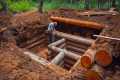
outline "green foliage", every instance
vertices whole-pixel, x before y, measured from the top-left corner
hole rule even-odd
[[[15,12],[19,12],[23,11],[21,12],[31,10],[35,8],[35,6],[36,6],[34,2],[32,2],[25,0],[16,1],[16,2],[8,0],[10,1],[8,3],[10,11]]]
[[[80,9],[84,9],[85,5],[85,4],[84,0],[72,0],[72,3],[71,0],[43,0],[44,2],[43,9],[44,11],[48,11],[54,9],[61,8],[65,8]],[[38,5],[38,0],[6,0],[8,4],[9,8],[10,11],[15,12],[21,12],[30,10],[37,9]],[[90,5],[91,8],[98,8],[98,5],[96,1],[98,0],[91,0]],[[102,4],[103,9],[104,8],[108,8],[108,3],[104,3],[106,4]],[[120,0],[116,0],[118,1],[116,3],[118,8],[120,8]],[[1,5],[0,7],[1,9]]]

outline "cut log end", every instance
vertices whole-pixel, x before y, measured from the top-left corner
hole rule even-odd
[[[106,51],[105,50],[101,50],[97,52],[95,56],[96,62],[100,65],[104,67],[105,67],[111,64],[112,62],[112,58],[110,54]]]
[[[96,72],[92,70],[88,70],[90,71],[87,71],[85,75],[86,79],[87,80],[101,80],[100,75]]]
[[[82,56],[81,59],[81,65],[86,68],[89,68],[91,66],[92,62],[92,60],[87,56]]]

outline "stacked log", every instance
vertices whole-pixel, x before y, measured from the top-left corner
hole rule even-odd
[[[112,38],[107,38],[99,37],[96,41],[96,46],[97,52],[95,56],[95,59],[98,64],[104,67],[109,66],[112,62],[113,60],[114,62],[113,57],[115,58],[119,58],[120,56],[120,47],[119,49],[120,45],[120,41],[116,39],[117,40],[113,40],[113,38],[118,38],[119,39],[120,38],[119,33],[120,35],[120,30],[119,26],[114,26],[116,27],[112,26],[111,27],[104,29],[102,33],[99,35],[110,37]]]

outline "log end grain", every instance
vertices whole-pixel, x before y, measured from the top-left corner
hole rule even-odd
[[[98,64],[104,67],[105,67],[111,64],[112,62],[112,57],[107,51],[103,50],[99,50],[99,52],[98,50],[95,56],[95,59]]]
[[[90,70],[88,71],[87,71],[85,75],[86,79],[87,80],[101,80],[101,79],[99,75],[96,71]]]
[[[82,56],[81,59],[81,65],[86,68],[89,68],[91,66],[92,62],[92,60],[87,56]]]

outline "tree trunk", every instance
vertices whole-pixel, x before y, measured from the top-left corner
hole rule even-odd
[[[42,14],[43,10],[43,0],[39,0],[39,7],[38,5],[39,12],[41,12]]]
[[[8,6],[6,0],[0,0],[0,3],[2,7],[2,11],[8,12]]]

